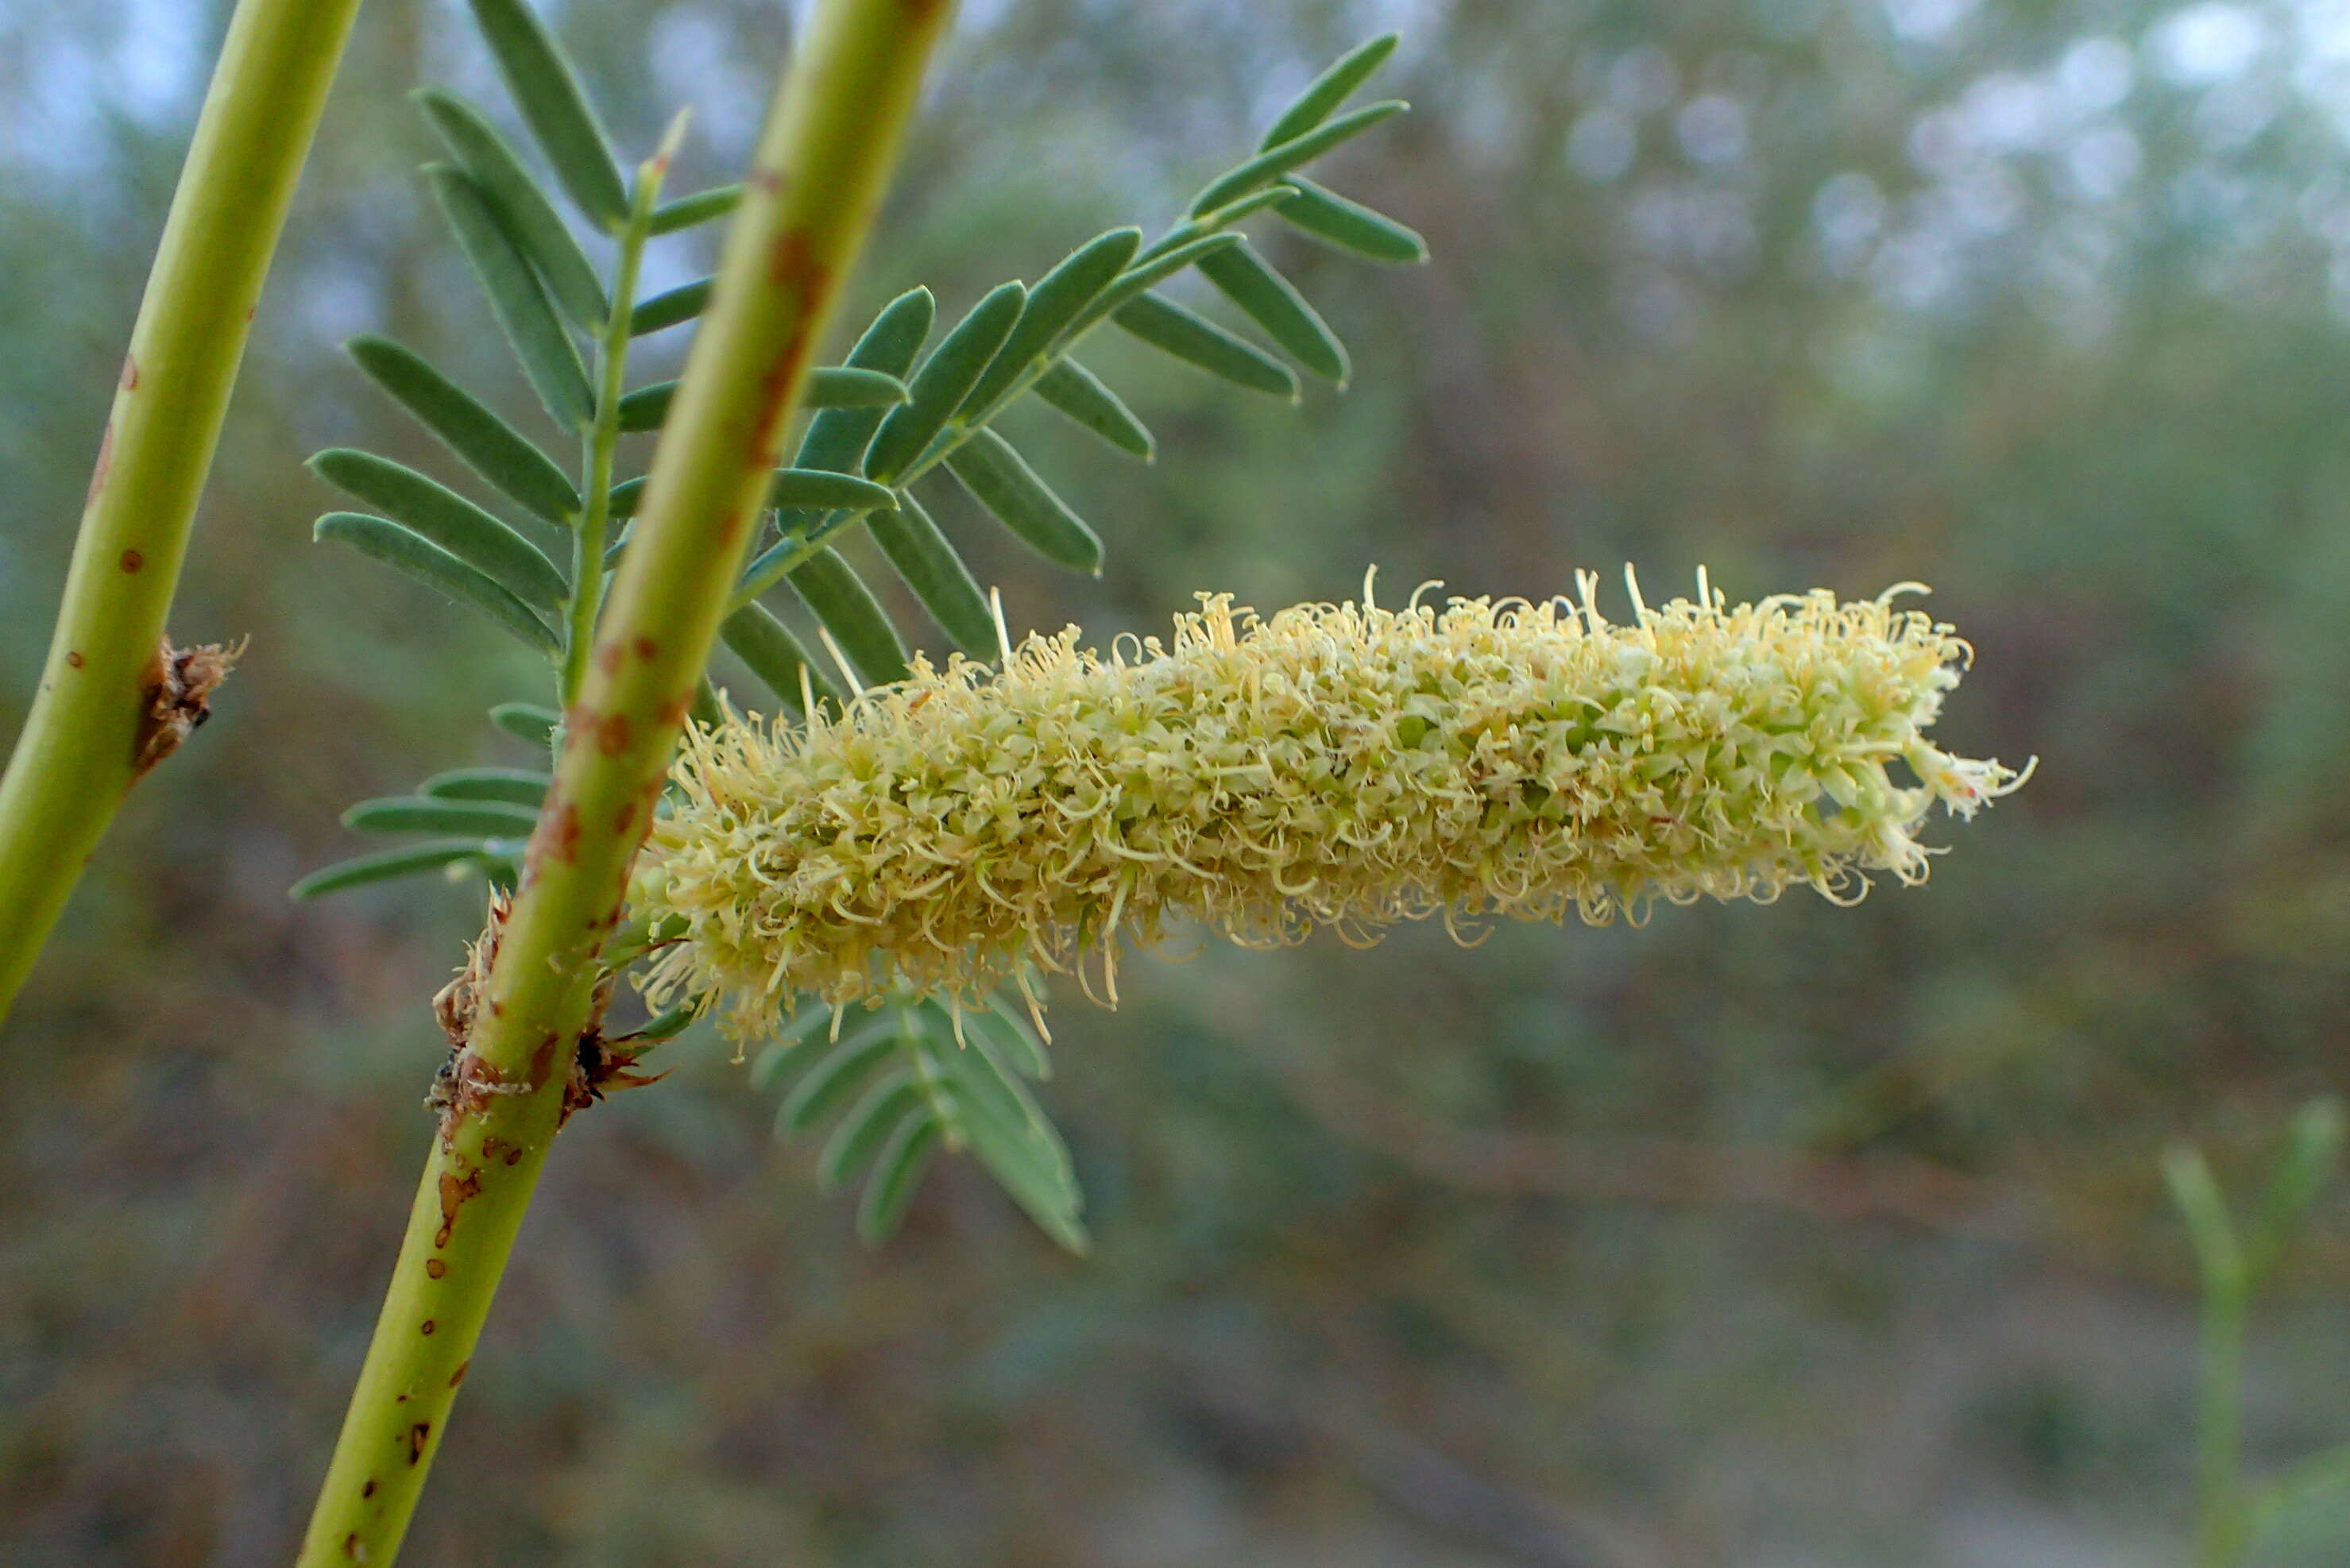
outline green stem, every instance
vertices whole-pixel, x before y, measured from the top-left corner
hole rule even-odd
[[[2241,1477],[2241,1405],[2249,1285],[2241,1270],[2208,1282],[2201,1320],[2199,1405],[2199,1497],[2196,1568],[2236,1568],[2250,1546],[2250,1519]]]
[[[109,413],[41,683],[0,785],[0,1018],[7,1009],[123,796],[142,771],[143,722],[163,675],[164,626],[255,308],[359,0],[241,0],[232,20],[170,212]]]
[[[661,151],[640,170],[628,222],[622,230],[611,310],[597,346],[599,378],[596,418],[588,437],[586,504],[574,539],[569,625],[560,683],[560,701],[567,708],[579,696],[604,596],[604,555],[608,540],[612,482],[619,434],[619,411],[631,339],[629,323],[642,257],[666,170],[684,129],[681,115],[665,137]]]
[[[461,1075],[499,1091],[462,1098],[433,1145],[387,1300],[302,1550],[306,1567],[393,1561],[556,1125],[578,1038],[588,1025],[604,941],[619,925],[628,869],[645,834],[812,357],[879,203],[931,49],[950,20],[946,0],[825,0],[797,49],[756,152],[748,195],[728,234],[712,314],[696,338],[577,699],[571,706],[555,777],[461,1064]]]

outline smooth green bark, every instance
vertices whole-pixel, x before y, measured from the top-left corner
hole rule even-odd
[[[37,692],[0,785],[0,1018],[4,1016],[123,796],[140,774],[147,711],[161,675],[166,620],[194,517],[269,265],[359,0],[242,0],[234,12],[170,212],[101,442],[53,639]]]

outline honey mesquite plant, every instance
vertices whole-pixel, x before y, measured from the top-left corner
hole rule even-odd
[[[0,1021],[4,1018],[86,864],[128,790],[200,722],[233,657],[224,649],[173,649],[164,631],[194,517],[269,265],[359,0],[239,0],[162,233],[97,457],[57,621],[36,696],[0,781]]]
[[[775,1032],[753,1080],[789,1084],[777,1125],[798,1133],[840,1112],[818,1165],[827,1186],[864,1172],[858,1230],[877,1241],[895,1228],[936,1149],[969,1151],[1063,1245],[1087,1244],[1069,1155],[1027,1085],[1047,1074],[1034,971],[1099,965],[1112,999],[1119,937],[1151,940],[1176,917],[1256,943],[1424,915],[1602,919],[1704,896],[1770,898],[1794,882],[1846,899],[1874,869],[1922,879],[1918,826],[1935,800],[1964,815],[2022,781],[2011,769],[1949,756],[1924,737],[1967,649],[1919,612],[1812,594],[1734,607],[1700,581],[1697,597],[1607,622],[1586,577],[1576,603],[1302,606],[1255,622],[1219,596],[1131,657],[1079,652],[1075,631],[1013,647],[1000,613],[910,488],[949,475],[1023,544],[1066,568],[1097,571],[1103,543],[994,428],[997,414],[1030,393],[1119,451],[1149,460],[1150,432],[1072,353],[1107,324],[1243,389],[1295,400],[1297,370],[1343,385],[1349,361],[1335,333],[1237,228],[1260,213],[1373,262],[1421,260],[1417,234],[1305,178],[1305,166],[1404,106],[1344,107],[1393,48],[1384,36],[1338,60],[1156,240],[1121,227],[983,296],[942,333],[927,289],[890,301],[837,367],[812,364],[880,199],[950,5],[943,0],[819,0],[742,184],[662,201],[683,118],[629,179],[558,46],[523,0],[469,1],[555,190],[481,109],[436,89],[416,102],[448,156],[425,179],[533,391],[579,454],[567,466],[410,348],[373,337],[348,345],[359,368],[502,498],[495,511],[411,468],[352,449],[318,453],[317,474],[367,509],[328,513],[316,532],[432,586],[546,656],[550,701],[501,703],[492,722],[546,750],[541,766],[454,769],[346,814],[354,830],[415,837],[307,877],[297,897],[437,870],[488,882],[489,922],[434,1010],[450,1046],[430,1101],[439,1119],[390,1284],[301,1553],[305,1563],[394,1561],[556,1131],[606,1092],[652,1081],[643,1057],[712,1009],[742,1037]],[[120,792],[196,721],[229,656],[163,646],[160,625],[252,303],[354,4],[242,0],[141,317],[41,694],[0,799],[0,1006]],[[834,544],[862,527],[951,645],[943,668],[916,654]],[[650,244],[729,218],[717,273],[650,298],[637,286]],[[740,720],[704,672],[721,638],[771,692],[774,718]],[[637,338],[702,320],[679,381],[629,386]],[[1158,291],[1194,269],[1272,344],[1270,348]],[[617,1034],[607,1012],[626,977],[661,1012]],[[782,590],[814,625],[838,683],[766,600]],[[660,431],[649,472],[622,477],[622,436]]]

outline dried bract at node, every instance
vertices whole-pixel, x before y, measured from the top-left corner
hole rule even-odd
[[[739,721],[691,735],[675,774],[681,798],[655,828],[633,897],[638,916],[683,930],[651,966],[649,998],[722,1002],[735,1033],[764,1032],[796,993],[850,1003],[899,985],[956,1003],[1020,977],[1026,960],[1063,972],[1094,958],[1111,1000],[1119,938],[1148,946],[1181,920],[1258,947],[1294,943],[1321,926],[1357,941],[1409,918],[1637,920],[1659,901],[1773,898],[1800,884],[1841,902],[1859,898],[1872,871],[1922,882],[1930,852],[1914,836],[1936,801],[1962,817],[2022,783],[2017,771],[1943,753],[1925,737],[1970,653],[1946,625],[1881,597],[1843,604],[1825,589],[1732,607],[1700,580],[1698,597],[1648,609],[1631,581],[1632,619],[1608,622],[1585,574],[1576,600],[1319,605],[1258,618],[1217,595],[1176,621],[1172,639],[1082,650],[1075,629],[1026,640],[996,671],[956,659],[795,728]]]
[[[186,649],[173,649],[166,639],[149,664],[140,683],[145,701],[139,729],[134,757],[134,778],[143,774],[169,755],[211,716],[209,696],[221,686],[244,654],[249,639],[240,639],[235,645],[210,644]]]

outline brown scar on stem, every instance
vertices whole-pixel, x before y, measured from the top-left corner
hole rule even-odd
[[[120,560],[120,569],[127,575],[135,574],[142,568],[144,564],[143,555],[136,549],[127,549],[121,553]]]
[[[103,430],[100,448],[94,464],[91,481],[86,496],[85,510],[93,503],[104,487],[109,474],[115,434],[113,423],[110,419]]]
[[[430,1438],[431,1425],[429,1421],[413,1423],[406,1436],[406,1441],[409,1451],[409,1463],[412,1466],[420,1462]]]
[[[363,1486],[361,1495],[363,1499],[371,1497],[377,1489],[377,1482],[373,1478],[369,1478]]]
[[[421,1334],[428,1337],[436,1332],[437,1325],[436,1321],[432,1319],[425,1319],[421,1326]]]
[[[608,676],[616,676],[621,668],[625,656],[624,649],[618,641],[600,644],[596,654],[597,663]]]
[[[67,656],[67,661],[70,668],[79,669],[84,667],[85,661],[83,655],[78,650],[69,650]]]
[[[634,639],[633,649],[638,658],[647,661],[654,659],[660,651],[658,643],[649,636],[639,635]]]
[[[134,355],[126,354],[120,383],[120,389],[126,391],[135,390],[140,385],[140,369]]]
[[[436,1281],[444,1277],[447,1272],[447,1264],[443,1260],[436,1258],[427,1259],[424,1264],[424,1270],[428,1276]]]
[[[434,1238],[434,1248],[445,1248],[450,1240],[458,1213],[463,1203],[480,1193],[482,1187],[479,1172],[469,1173],[462,1179],[445,1171],[439,1179],[439,1201],[443,1220]]]
[[[348,1532],[341,1544],[341,1551],[346,1557],[355,1561],[362,1561],[359,1539],[357,1532]]]
[[[630,739],[631,726],[627,714],[616,712],[608,715],[599,722],[597,727],[597,747],[601,754],[609,757],[620,756],[627,751]]]
[[[177,749],[211,715],[210,696],[222,685],[244,651],[246,643],[203,645],[189,649],[174,649],[166,639],[145,665],[140,677],[142,709],[133,755],[134,781]]]
[[[532,1060],[532,1079],[535,1084],[544,1084],[547,1079],[559,1042],[559,1035],[551,1032],[546,1034],[534,1053]]]
[[[576,804],[566,802],[556,810],[542,816],[525,852],[526,864],[535,865],[544,857],[550,856],[567,864],[575,862],[581,830]]]
[[[453,1389],[463,1382],[470,1366],[470,1357],[459,1364],[449,1378],[449,1386]]]

